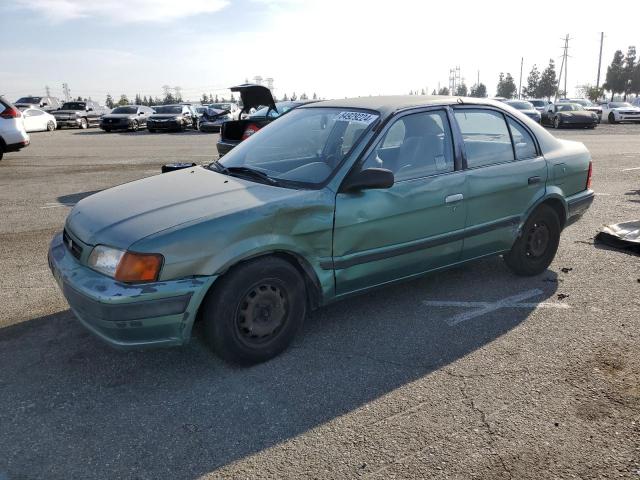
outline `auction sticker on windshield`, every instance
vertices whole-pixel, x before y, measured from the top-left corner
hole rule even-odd
[[[378,115],[362,112],[350,111],[344,111],[339,113],[336,117],[336,121],[346,121],[363,123],[368,125],[378,118]]]

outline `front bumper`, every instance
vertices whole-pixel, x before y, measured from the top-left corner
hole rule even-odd
[[[135,349],[150,347],[183,345],[189,341],[194,320],[202,299],[217,277],[207,276],[140,284],[125,284],[98,273],[79,263],[63,243],[62,233],[58,233],[52,240],[48,255],[49,266],[71,309],[82,324],[94,334],[113,347]]]
[[[103,120],[102,120],[99,126],[102,130],[125,130],[131,128],[131,121],[126,121],[122,122],[122,121],[111,123],[113,122],[107,122]]]
[[[164,121],[160,122],[156,121],[147,121],[147,129],[154,130],[175,130],[183,128],[183,123],[178,121]]]
[[[63,119],[56,118],[57,127],[79,127],[81,124],[81,118]]]

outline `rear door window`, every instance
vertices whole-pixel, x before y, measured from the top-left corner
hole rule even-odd
[[[463,137],[466,153],[468,168],[475,168],[514,160],[514,154],[509,131],[503,114],[493,110],[473,109],[456,109],[454,114]]]

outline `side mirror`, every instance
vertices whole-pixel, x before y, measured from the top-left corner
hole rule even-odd
[[[368,168],[349,175],[349,176],[342,185],[340,191],[343,192],[351,192],[369,189],[387,189],[394,185],[394,175],[390,170],[381,168]]]
[[[144,112],[139,112],[138,115],[144,115]]]
[[[89,111],[93,111],[93,108],[91,107],[87,107],[86,111],[87,109],[88,113]]]

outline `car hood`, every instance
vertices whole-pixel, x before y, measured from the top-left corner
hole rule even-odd
[[[528,115],[536,115],[540,113],[537,109],[533,108],[535,109],[525,110],[520,110],[523,114]]]
[[[136,114],[107,114],[102,116],[102,118],[109,119],[129,119],[133,118],[137,116]]]
[[[632,106],[633,107],[619,107],[611,109],[612,111],[623,112],[640,112],[640,108]]]
[[[154,114],[149,117],[151,119],[172,119],[174,118],[183,116],[183,114],[181,113],[176,113],[174,114]]]
[[[267,106],[276,109],[275,102],[270,90],[265,86],[254,84],[243,84],[229,88],[233,92],[239,92],[243,106],[243,112],[248,112],[253,108],[257,108],[261,106]]]
[[[591,118],[593,112],[587,111],[569,111],[565,112],[561,111],[562,112],[557,112],[557,114],[565,117],[586,117],[584,116]]]
[[[108,189],[85,198],[76,204],[67,218],[66,227],[82,241],[90,245],[103,244],[125,249],[148,236],[186,223],[225,216],[274,202],[279,202],[298,191],[253,182],[239,178],[227,176],[202,167],[195,167],[150,177]]]

